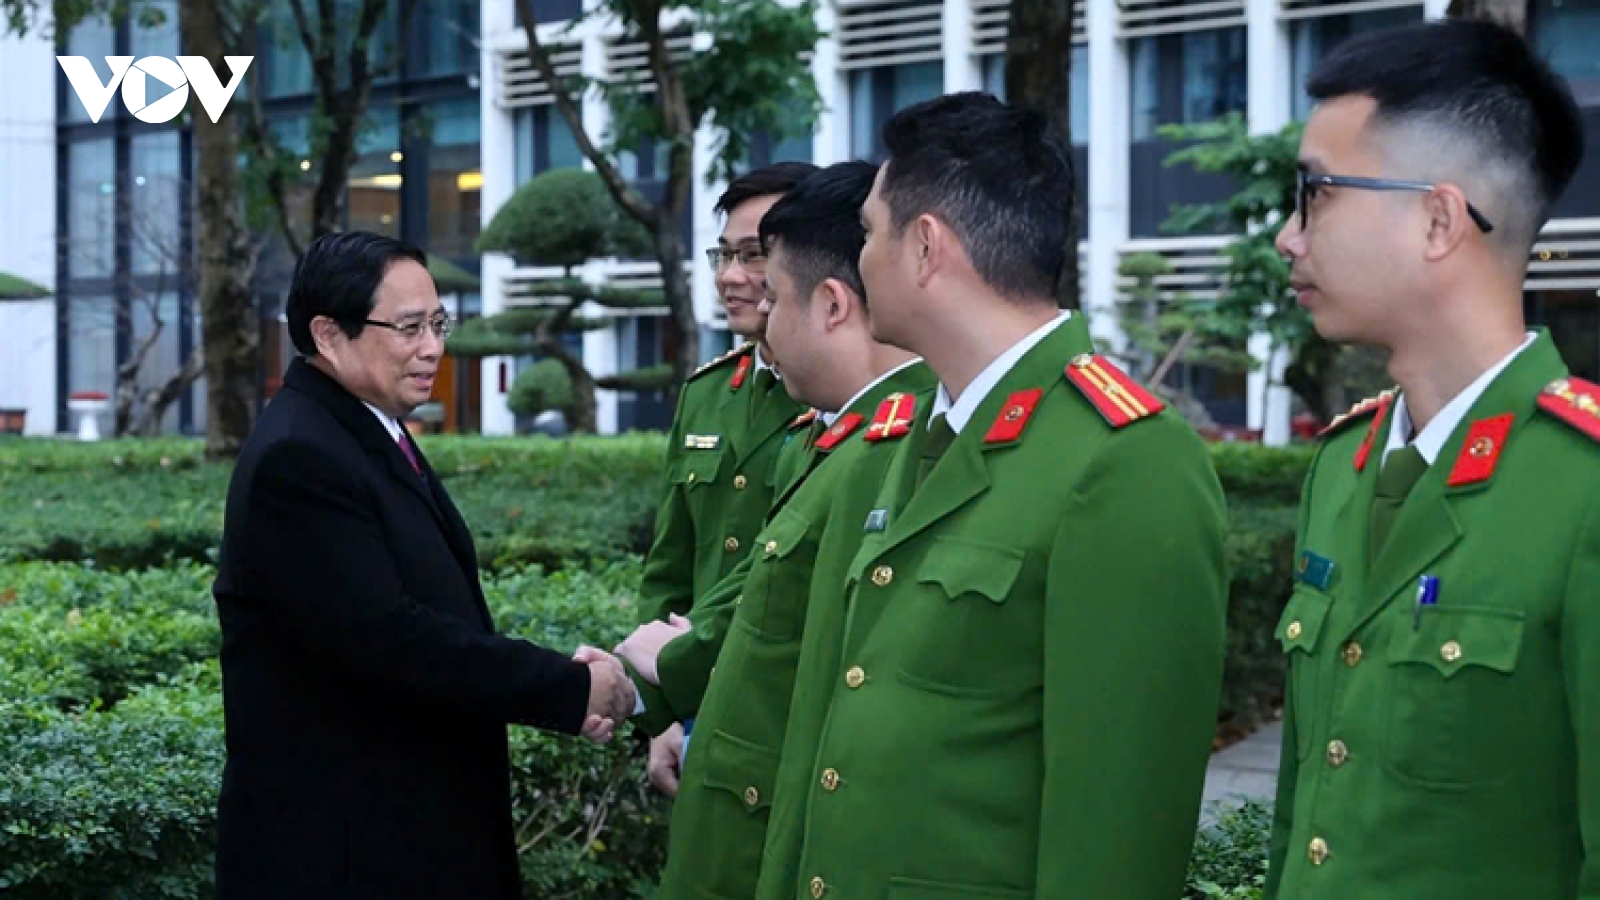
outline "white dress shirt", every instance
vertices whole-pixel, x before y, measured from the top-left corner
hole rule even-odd
[[[363,401],[364,405],[377,417],[391,437],[397,444],[401,442],[402,427],[398,421],[370,403]]]
[[[905,362],[875,379],[863,387],[853,396],[837,411],[820,413],[825,427],[831,427],[842,414],[844,410],[848,409],[869,392],[894,375],[922,361],[920,357]]]
[[[1410,443],[1417,449],[1429,466],[1433,465],[1444,445],[1477,401],[1494,381],[1520,353],[1533,343],[1538,335],[1529,331],[1524,342],[1473,382],[1446,404],[1421,432],[1412,438],[1413,426],[1404,395],[1398,398],[1383,458],[1385,463],[1390,454]]]
[[[1019,341],[989,364],[972,382],[958,399],[953,400],[942,381],[939,385],[931,416],[945,415],[947,423],[958,436],[978,408],[995,387],[1017,364],[1032,349],[1072,316],[1071,311],[1062,311],[1059,315]]]

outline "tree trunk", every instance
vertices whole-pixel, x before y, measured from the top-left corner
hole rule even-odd
[[[1008,102],[1041,113],[1047,120],[1047,131],[1066,153],[1068,173],[1076,191],[1077,179],[1072,155],[1073,139],[1071,132],[1071,79],[1073,36],[1074,0],[1011,0],[1005,68],[1005,83]],[[1062,309],[1080,309],[1079,285],[1077,204],[1070,209],[1064,261],[1055,292]]]
[[[1506,26],[1520,35],[1526,35],[1528,0],[1452,0],[1448,9],[1448,15],[1453,18],[1491,20]]]
[[[673,395],[699,364],[699,324],[695,314],[692,292],[683,264],[686,244],[679,225],[681,218],[679,210],[664,208],[661,212],[661,224],[655,238],[657,257],[662,273],[663,294],[671,311],[670,330],[666,336],[674,375]]]
[[[574,402],[570,411],[572,418],[568,424],[570,433],[594,434],[597,430],[597,414],[596,383],[579,358],[570,353],[559,341],[548,341],[540,349],[543,354],[558,361],[566,370],[572,385]]]
[[[258,317],[248,288],[253,264],[242,213],[237,134],[233,115],[225,112],[216,124],[206,115],[192,116],[197,176],[196,192],[202,356],[207,388],[207,457],[212,459],[235,456],[252,427],[258,378]],[[211,0],[180,0],[180,30],[187,53],[205,57],[219,74],[230,71],[223,59],[228,49],[217,4]]]

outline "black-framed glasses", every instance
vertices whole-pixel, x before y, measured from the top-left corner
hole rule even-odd
[[[768,254],[757,244],[745,244],[734,248],[712,247],[704,251],[708,262],[714,272],[720,273],[735,261],[748,271],[759,273],[764,271]]]
[[[1297,208],[1301,229],[1305,230],[1308,225],[1309,205],[1321,187],[1345,187],[1363,190],[1416,192],[1427,193],[1437,189],[1438,185],[1425,182],[1363,177],[1313,174],[1301,169],[1298,173],[1297,196]],[[1493,231],[1494,226],[1482,213],[1469,202],[1467,206],[1467,212],[1477,226],[1486,234]]]
[[[416,319],[399,322],[384,322],[368,318],[363,320],[363,324],[385,328],[394,331],[407,341],[415,341],[421,338],[424,328],[430,329],[434,335],[443,340],[448,338],[455,328],[455,320],[447,315],[441,315],[428,319]]]

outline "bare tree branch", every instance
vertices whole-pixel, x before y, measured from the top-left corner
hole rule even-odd
[[[632,217],[648,227],[653,227],[661,215],[661,210],[630,185],[608,156],[594,144],[584,126],[579,98],[575,98],[558,76],[551,55],[538,38],[537,23],[531,0],[515,0],[527,38],[530,59],[551,92],[555,107],[561,115],[581,153],[593,166],[618,204]]]

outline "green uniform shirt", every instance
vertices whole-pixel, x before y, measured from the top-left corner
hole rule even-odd
[[[1554,396],[1580,384],[1562,382],[1566,369],[1547,334],[1540,333],[1482,393],[1400,507],[1379,556],[1367,566],[1369,515],[1393,413],[1392,403],[1359,415],[1325,439],[1306,481],[1297,549],[1304,564],[1276,633],[1289,662],[1283,752],[1267,896],[1293,900],[1457,898],[1560,900],[1600,897],[1600,450],[1593,439],[1540,406],[1555,401],[1595,428],[1600,407],[1587,399],[1587,411]],[[1418,586],[1425,575],[1438,579],[1434,604],[1418,606]]]
[[[1223,496],[1204,446],[1175,413],[1143,414],[1121,386],[1082,390],[1064,374],[1076,358],[1103,373],[1082,318],[1074,316],[1037,344],[1001,379],[920,486],[915,482],[928,434],[927,412],[920,412],[869,506],[887,516],[884,530],[865,530],[826,577],[832,591],[813,590],[757,898],[847,898],[851,900],[941,900],[1009,898],[1171,900],[1182,891],[1214,729],[1222,668],[1226,590]]]
[[[856,399],[834,424],[836,445],[825,453],[815,439],[793,485],[757,538],[754,552],[690,615],[695,631],[667,645],[659,662],[663,684],[676,704],[694,701],[698,715],[673,814],[668,862],[658,897],[664,900],[712,897],[749,898],[754,892],[797,662],[813,572],[839,568],[820,565],[818,548],[830,531],[847,533],[852,552],[896,441],[866,441],[874,413],[887,397],[900,396],[908,413],[917,401],[907,392],[924,390],[923,404],[935,384],[931,371],[920,362],[894,373]]]
[[[670,434],[654,539],[645,563],[639,598],[641,622],[665,620],[670,613],[686,614],[699,597],[742,561],[773,500],[776,488],[776,465],[786,427],[804,408],[787,395],[780,380],[765,393],[754,362],[754,344],[748,344],[698,370],[683,387]]]

